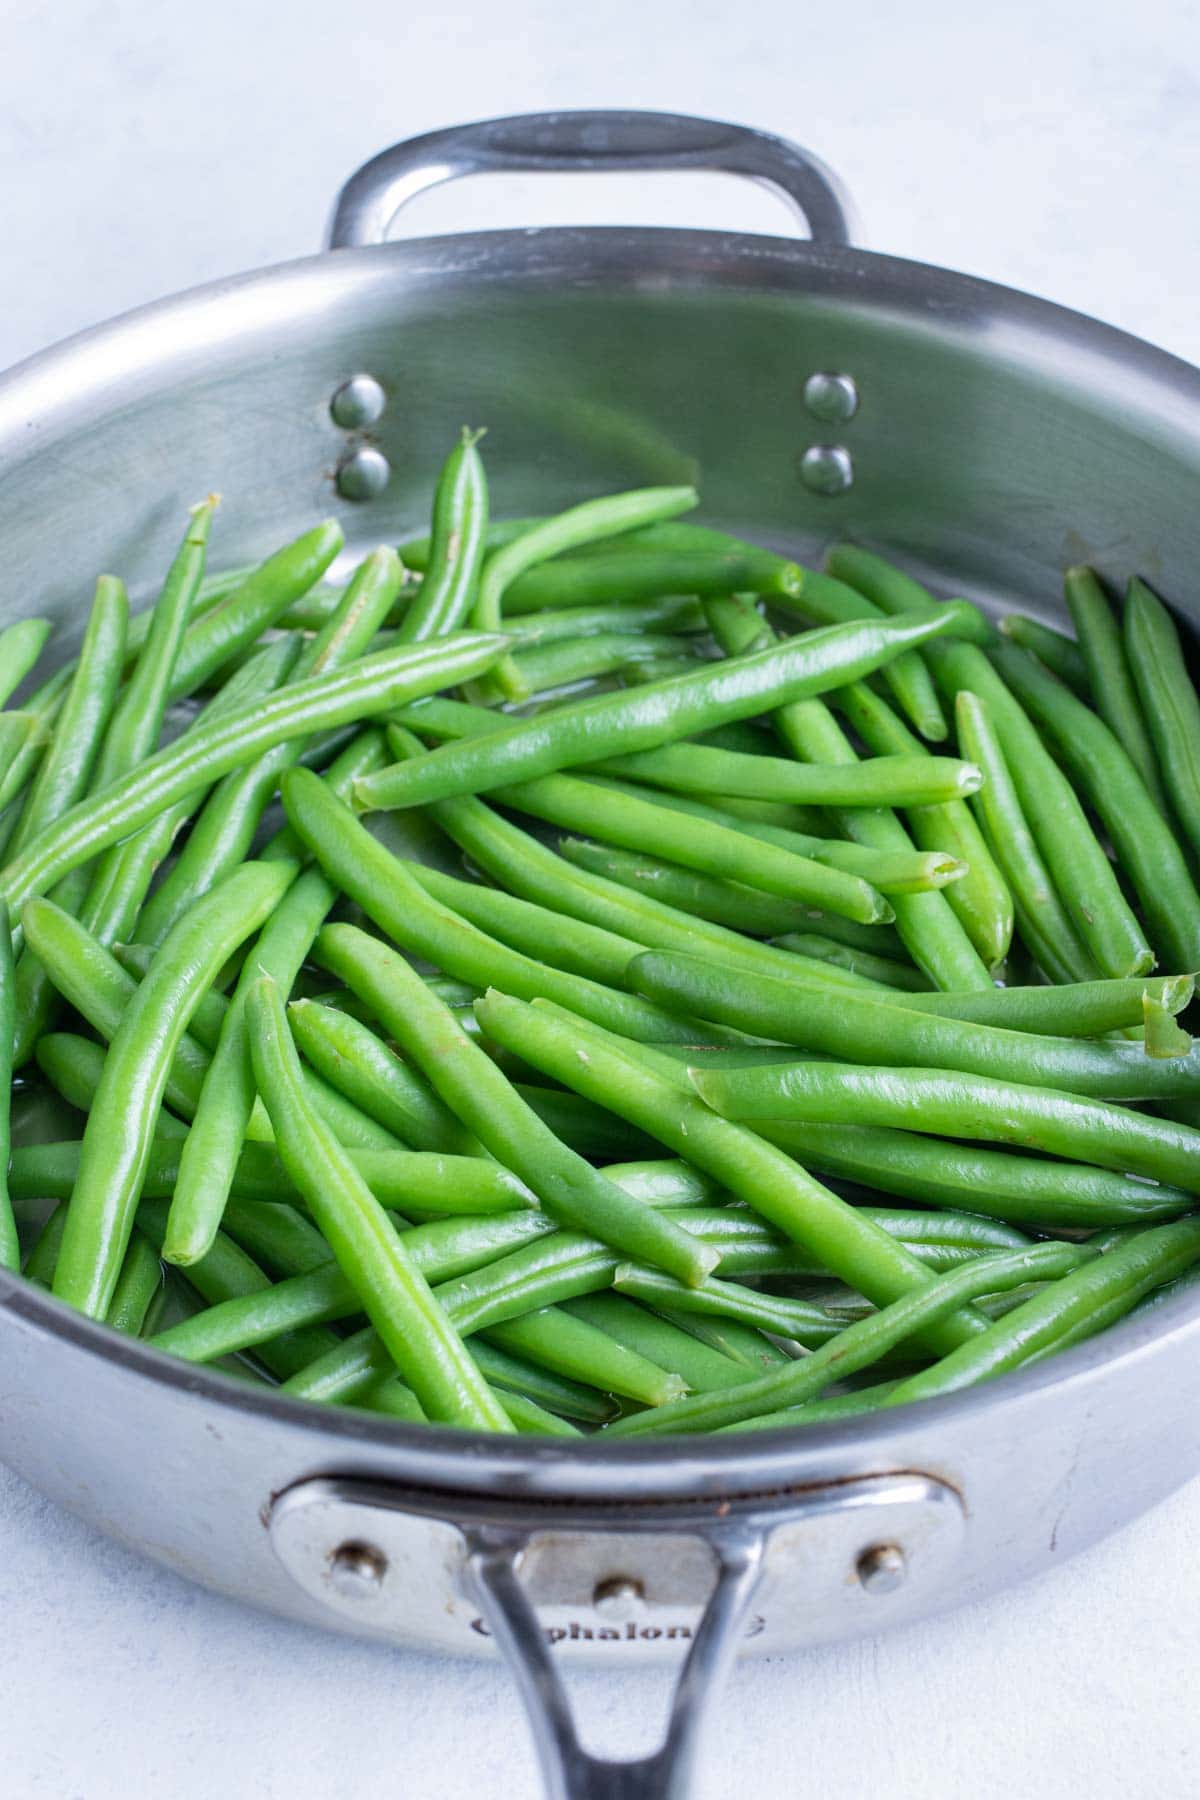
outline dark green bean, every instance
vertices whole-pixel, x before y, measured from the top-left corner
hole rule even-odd
[[[744,1367],[655,1312],[612,1292],[597,1292],[565,1301],[562,1310],[605,1332],[615,1340],[682,1378],[690,1391],[703,1392],[740,1385],[745,1379]]]
[[[1185,660],[1179,633],[1169,610],[1142,580],[1135,577],[1129,585],[1124,618],[1124,644],[1163,781],[1193,851],[1200,847],[1200,704]]]
[[[1090,695],[1089,674],[1080,646],[1076,641],[1038,620],[1019,613],[1005,615],[1000,622],[1000,630],[1012,643],[1036,656],[1042,664],[1070,687],[1081,699],[1088,700]]]
[[[488,535],[488,491],[485,470],[477,448],[482,433],[463,428],[460,439],[442,466],[434,497],[431,535],[425,577],[418,594],[406,610],[399,628],[399,642],[415,643],[460,629],[475,601]]]
[[[968,1355],[959,1350],[893,1389],[884,1402],[888,1407],[957,1390],[987,1380],[1062,1345],[1068,1333],[1074,1342],[1121,1317],[1149,1292],[1191,1267],[1200,1255],[1200,1220],[1190,1219],[1140,1232],[1066,1275],[999,1320],[970,1346]]]
[[[824,961],[846,972],[863,978],[872,985],[890,987],[900,991],[924,993],[929,991],[927,979],[910,964],[904,964],[867,950],[851,947],[819,934],[810,932],[788,933],[774,939],[775,944],[804,959],[805,964],[813,960]]]
[[[1168,804],[1155,752],[1140,706],[1119,624],[1099,579],[1089,567],[1079,566],[1067,569],[1064,579],[1065,598],[1074,624],[1085,669],[1084,698],[1088,698],[1122,744],[1161,812],[1168,817]]]
[[[1026,654],[1019,651],[999,651],[993,656],[1002,675],[1049,738],[1105,826],[1122,868],[1135,888],[1155,946],[1173,969],[1192,970],[1200,967],[1200,898],[1179,845],[1130,757],[1108,725]]]
[[[135,1228],[132,1234],[105,1321],[113,1329],[132,1336],[141,1335],[153,1305],[162,1292],[163,1274],[158,1252],[148,1238]]]
[[[11,1147],[11,1106],[14,1020],[15,1016],[14,977],[11,930],[6,910],[0,905],[0,1268],[15,1270],[20,1268],[20,1248],[9,1194],[9,1166]]]

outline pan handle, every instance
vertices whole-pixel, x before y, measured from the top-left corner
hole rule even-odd
[[[762,1576],[767,1533],[747,1525],[706,1534],[716,1562],[717,1576],[676,1683],[665,1740],[657,1751],[639,1760],[614,1761],[593,1756],[580,1744],[565,1686],[517,1567],[529,1534],[482,1528],[468,1533],[467,1577],[519,1687],[532,1730],[547,1800],[685,1800],[691,1792],[701,1729],[737,1650],[741,1627]]]
[[[545,173],[709,170],[743,176],[779,193],[806,224],[814,243],[843,246],[851,241],[851,206],[836,176],[811,153],[788,139],[752,128],[671,113],[620,110],[580,111],[518,115],[447,128],[403,141],[375,156],[351,176],[338,196],[327,240],[330,250],[383,244],[398,211],[416,195],[442,182],[480,173],[541,172]]]

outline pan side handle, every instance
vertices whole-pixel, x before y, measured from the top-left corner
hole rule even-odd
[[[806,225],[814,243],[843,246],[852,240],[851,205],[837,177],[812,153],[783,137],[743,126],[670,113],[608,110],[535,113],[475,122],[431,132],[398,143],[370,159],[349,178],[338,196],[327,240],[330,250],[383,244],[399,210],[416,195],[441,183],[474,174],[528,172],[714,171],[740,176],[770,188],[783,198]]]

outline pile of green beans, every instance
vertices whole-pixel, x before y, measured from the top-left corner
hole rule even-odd
[[[411,1426],[572,1437],[796,1427],[871,1412],[995,1378],[1112,1326],[1200,1262],[1200,1054],[1189,1035],[1200,959],[1200,706],[1170,608],[1134,575],[1122,606],[1092,569],[1065,572],[1069,636],[1019,601],[997,631],[969,601],[943,601],[871,549],[837,544],[820,570],[691,520],[692,487],[639,488],[531,519],[492,520],[480,432],[462,429],[432,487],[429,533],[355,557],[331,521],[227,575],[208,567],[221,519],[212,495],[190,510],[151,606],[133,614],[122,578],[100,574],[76,660],[44,674],[53,628],[35,617],[0,630],[0,1146],[0,1265],[116,1331],[316,1404],[354,1406]]]

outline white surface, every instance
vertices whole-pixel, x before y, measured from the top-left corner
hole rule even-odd
[[[870,245],[984,274],[1075,304],[1200,361],[1200,253],[1193,202],[1200,176],[1200,13],[1180,0],[1079,4],[845,4],[826,10],[773,0],[738,9],[725,0],[439,6],[422,15],[392,0],[332,9],[303,0],[211,0],[196,8],[145,0],[6,0],[0,8],[0,366],[86,324],[163,292],[316,248],[334,190],[358,162],[394,138],[471,117],[550,106],[641,104],[754,122],[808,142],[843,174],[863,209]],[[243,1613],[116,1549],[0,1470],[0,1792],[65,1800],[208,1800],[212,1794],[307,1800],[342,1794],[523,1800],[537,1792],[522,1719],[502,1672],[365,1649]],[[1075,1564],[1003,1599],[887,1640],[741,1669],[721,1706],[702,1795],[860,1796],[1186,1796],[1199,1787],[1200,1483]],[[413,210],[416,229],[452,229],[464,222],[634,217],[770,229],[778,214],[766,195],[687,184],[447,190]],[[643,1677],[591,1676],[584,1685],[585,1708],[610,1749],[648,1747],[661,1689]]]

